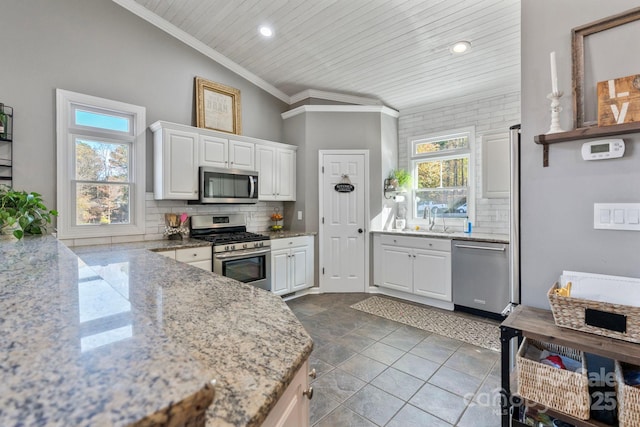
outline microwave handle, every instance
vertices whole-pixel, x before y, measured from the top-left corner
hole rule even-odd
[[[249,176],[250,191],[249,192],[249,198],[254,198],[255,196],[255,183],[254,178],[253,176]]]

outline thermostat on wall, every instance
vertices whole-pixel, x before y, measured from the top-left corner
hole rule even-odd
[[[606,140],[602,140],[586,142],[582,145],[581,153],[584,160],[600,160],[618,158],[622,157],[625,151],[625,144],[623,139],[610,139]]]

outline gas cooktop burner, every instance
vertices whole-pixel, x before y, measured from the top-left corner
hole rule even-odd
[[[269,237],[264,235],[248,232],[235,232],[231,233],[225,233],[215,234],[196,236],[192,236],[192,237],[210,242],[215,245],[219,245],[235,243],[269,240]]]

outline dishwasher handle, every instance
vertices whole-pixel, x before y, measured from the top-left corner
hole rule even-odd
[[[504,246],[499,248],[496,247],[478,246],[469,245],[455,244],[455,247],[459,248],[470,249],[486,250],[503,252],[505,251],[505,247]]]

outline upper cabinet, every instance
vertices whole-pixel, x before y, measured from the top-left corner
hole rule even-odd
[[[237,135],[233,135],[169,122],[159,121],[149,126],[154,134],[154,199],[198,200],[198,169],[201,166],[259,171],[259,200],[295,201],[296,146]]]
[[[251,142],[238,141],[230,139],[229,142],[229,167],[233,169],[256,170],[255,165],[255,144]]]
[[[212,167],[251,170],[255,170],[255,163],[254,159],[255,143],[234,140],[206,134],[201,134],[199,138],[199,165]]]
[[[502,132],[498,133],[487,134],[482,137],[482,198],[509,198],[510,194],[510,157],[509,134]]]
[[[188,200],[198,200],[198,179],[197,175],[198,163],[198,146],[199,136],[197,132],[183,130],[164,127],[151,128],[154,132],[154,199]]]
[[[267,201],[296,201],[295,174],[296,154],[295,150],[289,148],[264,145],[256,145],[256,167],[259,173],[259,199]]]
[[[199,157],[201,166],[205,166],[223,168],[229,167],[229,143],[228,139],[218,137],[209,135],[199,135]]]

